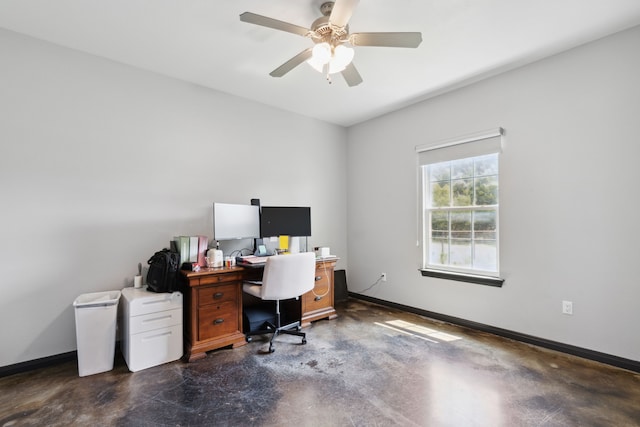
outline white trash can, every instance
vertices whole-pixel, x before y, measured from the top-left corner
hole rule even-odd
[[[73,304],[75,312],[78,364],[78,369],[80,377],[112,370],[114,365],[117,316],[117,308],[121,290],[83,294],[77,297]]]

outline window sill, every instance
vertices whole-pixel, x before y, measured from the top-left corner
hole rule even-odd
[[[496,287],[502,287],[505,279],[491,277],[449,272],[430,269],[420,269],[422,276],[427,277],[432,277],[444,279],[478,284]]]

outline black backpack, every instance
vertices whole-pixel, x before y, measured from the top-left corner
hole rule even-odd
[[[179,290],[179,284],[178,280],[180,257],[179,253],[165,248],[157,252],[148,260],[149,268],[147,274],[147,290],[160,293],[168,292],[169,293]]]

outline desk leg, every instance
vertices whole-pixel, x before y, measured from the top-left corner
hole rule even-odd
[[[206,352],[202,352],[200,353],[189,353],[185,354],[184,360],[187,362],[193,362],[202,359],[206,358]]]

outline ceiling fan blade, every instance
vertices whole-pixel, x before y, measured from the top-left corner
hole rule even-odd
[[[414,48],[418,47],[422,40],[421,32],[377,32],[375,33],[357,33],[351,34],[349,40],[352,45],[357,46],[397,47]]]
[[[312,54],[312,48],[308,48],[295,56],[271,72],[270,75],[273,77],[281,77],[303,62],[311,58]]]
[[[360,0],[336,0],[329,18],[329,22],[333,25],[340,27],[344,27],[346,26]]]
[[[350,87],[356,86],[363,82],[363,80],[359,73],[353,64],[354,63],[350,63],[341,73],[347,83]]]
[[[240,20],[245,22],[270,28],[295,34],[305,36],[309,33],[310,30],[306,28],[282,21],[249,12],[240,13]]]

